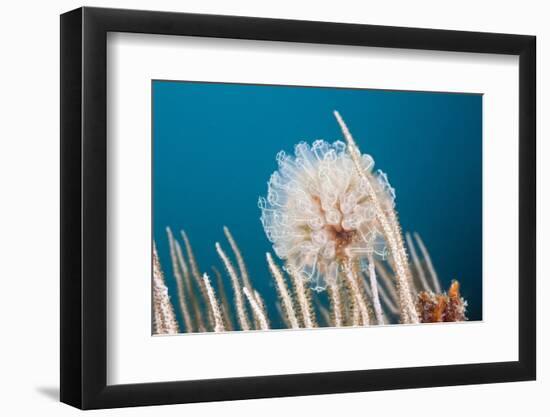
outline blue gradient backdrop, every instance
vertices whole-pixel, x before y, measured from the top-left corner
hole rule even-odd
[[[424,239],[442,283],[447,287],[452,279],[460,280],[463,296],[469,301],[468,314],[470,320],[480,320],[482,316],[482,95],[349,89],[153,81],[153,186],[154,234],[171,296],[176,297],[175,284],[171,278],[171,267],[165,227],[169,226],[176,232],[183,228],[188,232],[201,269],[210,273],[212,264],[223,270],[213,245],[218,240],[229,251],[221,227],[229,227],[241,248],[254,284],[271,306],[275,300],[276,292],[265,263],[265,252],[272,249],[259,221],[258,196],[266,195],[268,178],[277,167],[274,155],[281,149],[293,154],[293,146],[300,141],[343,139],[332,113],[335,109],[341,113],[363,152],[372,155],[378,168],[386,172],[396,192],[396,203],[400,221],[405,231],[417,231]]]

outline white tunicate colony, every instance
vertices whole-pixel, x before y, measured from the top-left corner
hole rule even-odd
[[[323,291],[331,280],[336,280],[344,260],[359,261],[360,268],[364,268],[366,259],[371,256],[386,257],[386,245],[379,227],[373,202],[366,189],[367,185],[358,173],[351,158],[347,152],[345,143],[338,141],[331,143],[318,139],[311,146],[303,141],[295,146],[294,157],[282,151],[277,155],[278,170],[273,173],[268,183],[268,196],[259,198],[259,206],[262,212],[261,219],[267,237],[273,244],[274,251],[296,274],[309,282],[312,289]],[[361,155],[362,169],[377,180],[372,182],[378,198],[385,207],[393,207],[395,194],[384,173],[380,171],[373,173],[374,161],[370,155]]]

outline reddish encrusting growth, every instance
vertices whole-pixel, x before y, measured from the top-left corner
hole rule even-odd
[[[430,291],[423,291],[418,294],[417,298],[416,307],[419,318],[422,323],[450,322],[467,321],[466,312],[467,302],[460,296],[459,285],[458,281],[454,280],[451,284],[448,293],[440,294],[435,294]]]

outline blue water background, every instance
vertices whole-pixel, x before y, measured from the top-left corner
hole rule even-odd
[[[460,280],[462,293],[468,302],[469,320],[482,320],[482,95],[374,90],[153,81],[153,217],[154,235],[171,297],[176,300],[177,293],[172,274],[165,227],[170,226],[174,232],[185,229],[190,238],[201,269],[211,274],[211,264],[224,271],[213,245],[218,241],[231,253],[221,227],[228,225],[244,255],[252,281],[267,303],[274,327],[281,326],[274,307],[277,295],[265,261],[265,253],[272,250],[259,220],[258,197],[267,195],[267,180],[277,168],[275,156],[281,149],[293,155],[293,146],[300,141],[327,140],[342,140],[342,134],[331,111],[339,110],[363,152],[372,155],[377,167],[387,173],[391,184],[396,190],[396,201],[399,219],[404,231],[418,231],[426,244],[443,285],[447,288],[453,278]],[[226,278],[226,290],[231,294],[230,281]]]

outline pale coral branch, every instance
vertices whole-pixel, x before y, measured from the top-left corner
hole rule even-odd
[[[377,280],[376,276],[375,267],[372,257],[369,258],[368,273],[370,282],[370,286],[372,293],[372,301],[378,325],[382,325],[386,323],[385,322],[379,295]]]
[[[214,266],[211,267],[216,277],[216,282],[218,290],[220,301],[221,299],[221,304],[223,316],[225,320],[225,327],[229,330],[233,330],[233,326],[231,318],[231,311],[221,272]]]
[[[152,303],[153,305],[154,329],[155,334],[175,334],[179,333],[179,327],[175,316],[174,309],[169,297],[167,288],[165,284],[164,276],[157,253],[156,245],[154,243],[153,248],[153,291]]]
[[[217,299],[213,288],[210,282],[208,275],[205,272],[202,277],[204,283],[206,288],[209,302],[212,310],[215,323],[214,326],[214,332],[224,332],[225,328],[223,323],[223,319]]]
[[[385,284],[380,286],[381,288],[386,287],[388,292],[388,296],[397,311],[398,309],[398,297],[397,292],[395,286],[395,280],[390,274],[381,262],[374,260],[377,276],[381,278],[378,282]]]
[[[431,289],[426,279],[425,273],[422,267],[412,240],[410,233],[406,232],[406,241],[410,251],[412,260],[416,270],[421,286],[422,286],[421,291],[430,291]]]
[[[441,295],[442,291],[441,286],[439,281],[438,276],[433,266],[431,258],[427,249],[423,241],[418,233],[414,232],[414,236],[417,243],[422,253],[422,255],[425,261],[433,283],[435,292]]]
[[[361,314],[356,302],[354,309],[353,308],[352,315],[351,325],[354,327],[360,326],[361,324]]]
[[[370,320],[369,313],[359,286],[358,284],[356,275],[353,270],[353,266],[351,260],[344,261],[344,273],[350,287],[352,295],[354,298],[356,307],[354,311],[359,311],[361,321],[363,325],[370,325]],[[356,325],[357,320],[354,316],[354,325]]]
[[[233,287],[238,321],[241,329],[246,331],[250,329],[250,325],[247,318],[246,313],[245,307],[243,302],[241,286],[240,285],[237,274],[231,262],[223,250],[218,242],[215,243],[216,250],[222,261],[230,277]]]
[[[293,265],[286,268],[292,280],[294,285],[296,295],[300,308],[305,329],[306,328],[312,328],[316,327],[314,317],[312,317],[312,309],[310,305],[310,301],[306,294],[306,291],[303,280],[295,271]]]
[[[153,292],[152,308],[153,312],[152,325],[153,330],[153,334],[159,334],[160,332],[160,327],[162,320],[158,306],[155,303],[155,293]]]
[[[174,239],[176,252],[178,260],[181,270],[183,274],[184,281],[191,304],[193,312],[195,326],[198,332],[203,332],[207,330],[203,321],[200,309],[194,287],[194,285],[191,279],[189,268],[186,261],[182,250],[180,245],[178,241]]]
[[[182,274],[180,271],[180,267],[176,250],[175,241],[174,237],[170,228],[166,226],[166,230],[168,238],[173,272],[176,282],[178,293],[178,298],[180,309],[185,326],[186,331],[190,333],[193,332],[192,320],[187,306],[187,302],[185,292],[184,284]]]
[[[246,266],[240,250],[229,229],[226,225],[223,228],[226,237],[229,243],[237,261],[237,265],[238,265],[241,278],[243,283],[246,287],[251,289],[253,288],[251,284]]]
[[[266,256],[269,269],[275,280],[280,297],[282,301],[283,306],[291,328],[299,328],[299,325],[294,308],[292,299],[290,295],[283,275],[281,271],[275,263],[272,258],[271,253],[266,253]]]
[[[237,244],[228,227],[224,225],[223,229],[226,237],[229,243],[238,265],[240,276],[240,282],[252,291],[252,295],[255,296],[255,292],[251,283],[245,262],[239,247]],[[254,328],[259,328],[259,323],[253,314],[252,318],[254,323]],[[260,304],[260,299],[255,300]]]
[[[408,278],[410,275],[405,255],[405,251],[401,241],[399,230],[396,230],[396,219],[388,219],[380,201],[368,175],[361,166],[361,154],[347,126],[338,112],[334,110],[334,114],[340,126],[348,145],[348,149],[349,153],[358,173],[365,183],[367,192],[372,200],[374,205],[377,219],[383,229],[386,240],[389,245],[393,261],[395,263],[397,278],[399,283],[398,288],[402,321],[406,323],[418,323],[418,318],[409,286]]]
[[[331,316],[329,310],[325,307],[319,304],[318,308],[320,313],[320,314],[326,323],[328,327],[335,327],[331,318]]]
[[[405,267],[405,272],[408,279],[408,285],[403,290],[408,292],[409,297],[415,297],[414,289],[413,278],[409,265],[408,257],[403,239],[401,228],[397,219],[397,215],[394,207],[388,207],[387,213],[390,225],[394,232],[396,237],[398,248],[402,262]],[[415,305],[413,300],[412,308],[408,303],[409,307],[408,312],[413,323],[418,323],[419,320]]]
[[[395,303],[393,301],[388,295],[383,286],[379,286],[379,292],[382,300],[386,306],[387,310],[391,313],[394,314],[398,314],[399,310]]]
[[[190,265],[192,274],[197,280],[197,281],[201,282],[201,276],[197,262],[189,239],[185,231],[181,230],[180,232],[186,248],[187,255]]]
[[[192,288],[189,269],[183,255],[183,252],[180,245],[178,241],[174,237],[174,244],[177,257],[179,266],[180,267],[187,292],[189,292],[191,298]]]
[[[254,314],[260,325],[261,330],[268,330],[269,328],[266,317],[264,315],[253,294],[252,295],[247,287],[243,287],[243,292],[251,307]]]
[[[264,316],[269,327],[269,318],[266,305],[263,299],[258,291],[254,290],[253,293],[254,297]]]
[[[340,327],[343,325],[342,308],[342,304],[340,296],[340,290],[335,280],[330,282],[329,281],[328,292],[330,302],[332,309],[334,320],[334,327]]]
[[[344,326],[353,325],[353,314],[359,311],[356,305],[356,301],[355,297],[352,293],[351,287],[349,281],[345,276],[345,273],[343,273],[343,278],[341,282],[341,286],[339,288],[339,294],[342,313],[342,325]]]
[[[387,293],[383,285],[379,285],[378,288],[380,297],[387,310],[392,314],[398,314],[399,310],[394,302]],[[367,283],[368,278],[368,274],[365,274],[365,279],[363,279],[364,286],[367,293],[369,297],[372,297],[372,293]],[[379,269],[375,268],[375,272]]]
[[[280,302],[278,300],[275,304],[277,311],[283,322],[287,328],[292,328],[290,321],[289,321],[287,316],[283,310],[283,309]]]
[[[199,287],[202,297],[205,302],[208,302],[208,297],[206,289],[203,281],[201,275],[190,241],[185,231],[181,229],[181,235],[183,239],[186,249],[188,259],[190,264],[192,274],[196,282]],[[207,309],[208,313],[208,322],[211,327],[215,326],[214,325],[214,319],[212,315],[211,309]]]

